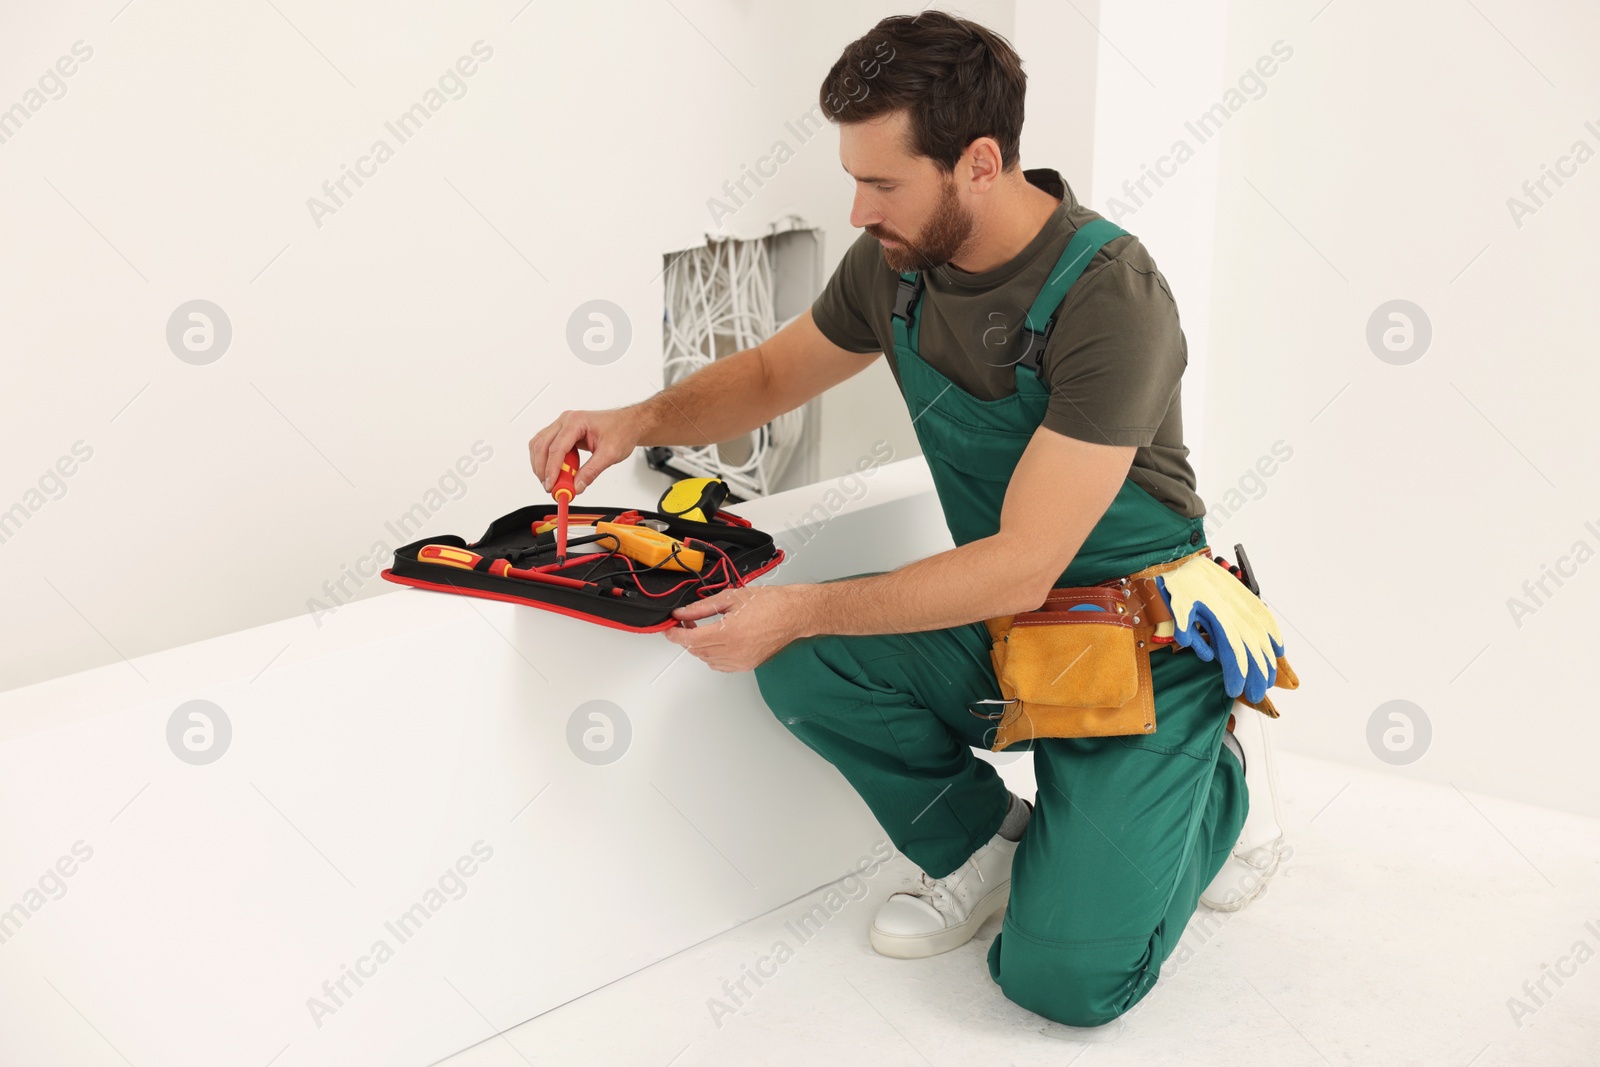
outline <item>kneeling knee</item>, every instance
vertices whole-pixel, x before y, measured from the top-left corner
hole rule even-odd
[[[1108,946],[1059,945],[1046,949],[1036,944],[1027,945],[1030,958],[1023,963],[1002,952],[1002,987],[1007,998],[1050,1020],[1075,1027],[1098,1027],[1114,1021],[1135,1005],[1154,984],[1154,977],[1138,965],[1131,969],[1111,964],[1106,959]]]

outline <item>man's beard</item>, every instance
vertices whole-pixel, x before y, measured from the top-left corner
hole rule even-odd
[[[961,208],[953,179],[945,183],[943,193],[932,218],[917,237],[895,246],[880,245],[885,262],[895,271],[924,271],[948,263],[968,240],[974,227],[973,215]],[[868,227],[867,232],[875,237],[885,236]]]

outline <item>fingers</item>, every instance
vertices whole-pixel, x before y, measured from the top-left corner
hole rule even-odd
[[[572,411],[568,410],[530,440],[530,460],[536,476],[547,493],[551,491],[560,473],[561,464],[569,452],[580,449],[580,463],[574,475],[573,488],[575,497],[593,484],[604,470],[631,454],[635,439],[625,416],[614,412]],[[586,462],[582,457],[581,452],[590,453]]]
[[[1258,653],[1257,649],[1253,646],[1248,645],[1242,636],[1224,632],[1224,637],[1231,651],[1232,658],[1238,665],[1241,672],[1246,671]]]
[[[1189,626],[1176,628],[1174,632],[1174,639],[1177,645],[1192,650],[1201,661],[1210,662],[1215,658],[1215,653],[1191,618]]]
[[[1244,694],[1248,702],[1257,703],[1265,696],[1266,690],[1272,686],[1276,675],[1276,665],[1274,660],[1268,660],[1264,663],[1260,660],[1259,655],[1253,654],[1250,659],[1245,677]]]
[[[1237,697],[1244,691],[1245,677],[1240,664],[1225,657],[1218,657],[1219,664],[1223,676],[1224,688],[1225,693],[1231,697]]]
[[[725,592],[673,609],[672,616],[684,625],[663,630],[664,635],[673,643],[685,648],[717,671],[737,669],[723,662],[727,657],[721,653],[727,647],[731,636],[726,628],[727,622],[742,602],[742,598]],[[695,621],[718,615],[722,616],[709,626],[702,624],[697,626]]]
[[[575,477],[574,484],[574,494],[580,493],[598,477],[600,473],[614,462],[611,456],[600,451],[593,451],[586,462],[582,463]]]
[[[546,482],[545,461],[547,450],[547,441],[554,428],[553,424],[539,431],[530,439],[528,447],[529,451],[530,467],[535,477],[547,491],[548,487]]]
[[[536,434],[529,444],[531,466],[543,489],[549,493],[560,472],[561,463],[574,446],[589,443],[589,430],[581,412],[564,411],[557,419]],[[587,480],[575,480],[574,494],[580,491],[599,471],[594,471]]]
[[[561,427],[552,437],[546,463],[547,479],[546,490],[550,489],[560,475],[561,466],[567,454],[584,434],[582,423],[576,418],[569,418],[573,413],[564,413]]]
[[[695,620],[704,618],[727,611],[731,601],[718,595],[677,607],[672,612],[673,617],[682,620]]]
[[[1269,687],[1275,672],[1276,660],[1282,649],[1282,636],[1270,611],[1260,604],[1260,610],[1252,612],[1247,622],[1241,622],[1241,629],[1245,629],[1253,661],[1262,665]]]
[[[559,466],[560,458],[565,455],[565,450],[557,451],[553,447],[558,441],[563,432],[567,413],[563,412],[558,419],[539,431],[529,443],[531,469],[547,493],[553,484]]]
[[[717,609],[704,602],[686,605],[673,609],[672,616],[680,621],[690,621],[704,619],[712,615],[719,613]]]
[[[1216,653],[1213,645],[1216,635],[1210,631],[1212,624],[1205,618],[1204,605],[1192,602],[1179,610],[1179,601],[1174,599],[1175,636],[1176,643],[1182,647],[1191,648],[1204,662],[1214,660]]]
[[[718,632],[723,628],[719,625],[708,628],[686,619],[681,626],[668,628],[662,631],[663,636],[670,642],[686,650],[709,666],[717,669],[715,661],[719,659],[718,653],[725,643]]]
[[[1247,634],[1239,632],[1240,626],[1226,627],[1211,610],[1202,610],[1208,635],[1227,671],[1239,678],[1240,686],[1259,655],[1259,647],[1246,639]]]

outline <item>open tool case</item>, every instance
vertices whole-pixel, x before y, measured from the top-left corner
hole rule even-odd
[[[664,533],[703,553],[704,563],[698,573],[647,565],[613,551],[569,552],[564,566],[548,573],[595,584],[581,589],[488,572],[495,560],[507,560],[518,569],[534,569],[557,562],[551,535],[536,536],[536,526],[556,519],[557,504],[526,506],[495,520],[479,540],[470,544],[455,535],[436,535],[397,548],[393,566],[381,573],[389,581],[426,589],[526,604],[615,628],[638,632],[657,632],[678,624],[670,611],[766,573],[785,558],[770,535],[753,528],[747,520],[718,509],[707,523],[651,511],[583,504],[574,503],[572,512],[599,517],[596,521],[634,523],[641,519],[664,522]],[[471,553],[483,558],[473,570],[418,558],[425,546],[441,546],[449,557],[459,560]]]

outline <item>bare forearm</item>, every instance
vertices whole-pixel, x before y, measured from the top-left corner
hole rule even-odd
[[[750,348],[719,359],[628,409],[638,420],[640,431],[639,443],[646,446],[697,445],[725,442],[762,424],[778,413],[768,411],[769,383],[758,348]]]
[[[1037,569],[1037,555],[997,534],[921,560],[885,574],[847,580],[785,587],[793,592],[803,637],[820,633],[850,635],[903,633],[951,627],[1038,608],[1056,575],[1042,576]]]

